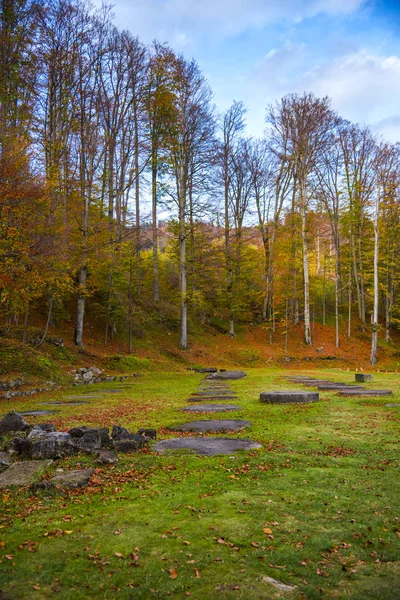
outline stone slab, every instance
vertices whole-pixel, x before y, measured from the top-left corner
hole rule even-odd
[[[355,376],[355,381],[358,382],[371,382],[373,381],[373,377],[372,374],[362,373],[356,373]]]
[[[70,401],[63,401],[45,402],[41,402],[38,404],[51,406],[53,405],[56,406],[80,405],[90,404],[90,402],[82,400],[72,400]]]
[[[336,383],[330,380],[315,380],[311,381],[304,381],[300,384],[309,387],[317,387],[320,385],[325,385],[334,384]]]
[[[398,403],[388,403],[390,404],[385,404],[386,407],[400,407],[400,404]]]
[[[231,400],[237,400],[237,396],[233,395],[227,396],[221,396],[214,395],[210,396],[198,396],[192,397],[187,400],[190,402],[200,402],[218,400],[218,401]]]
[[[353,390],[355,391],[348,390],[341,392],[339,392],[339,396],[358,397],[372,397],[387,396],[392,395],[392,390],[377,390],[365,389],[363,390]]]
[[[260,401],[265,403],[274,404],[302,403],[308,403],[315,402],[319,400],[319,394],[316,392],[311,392],[293,391],[278,391],[264,392],[260,394]]]
[[[171,450],[188,450],[200,455],[211,456],[225,454],[230,454],[239,450],[251,450],[261,448],[261,444],[248,439],[222,438],[209,438],[195,437],[193,438],[187,437],[185,438],[174,438],[161,441],[154,446],[154,450],[161,453]]]
[[[58,474],[54,477],[52,479],[41,482],[38,487],[50,488],[59,487],[63,489],[71,489],[83,487],[87,485],[92,475],[94,470],[91,468],[86,469],[67,471]]]
[[[252,426],[251,422],[244,420],[234,420],[224,419],[222,420],[201,420],[189,422],[182,424],[173,425],[167,428],[173,431],[202,432],[212,432],[235,431],[239,431]]]
[[[15,463],[2,473],[0,475],[0,489],[4,489],[15,486],[24,486],[33,484],[38,478],[43,470],[49,466],[52,462],[52,460],[39,460],[37,461],[31,461]]]
[[[218,404],[197,404],[195,405],[182,408],[181,411],[187,412],[200,413],[230,412],[231,411],[242,410],[242,407],[235,405],[228,404],[224,405]]]
[[[63,400],[89,400],[95,398],[102,398],[102,395],[100,394],[85,394],[83,395],[75,395],[63,397]]]
[[[19,413],[20,415],[25,416],[43,416],[50,415],[61,412],[60,410],[35,410],[33,411],[28,411]]]
[[[247,376],[247,373],[243,371],[227,371],[223,372],[215,373],[209,375],[207,378],[209,380],[236,380],[241,379]]]
[[[351,385],[343,384],[344,385],[338,384],[328,384],[324,385],[321,385],[317,386],[319,391],[332,391],[361,390],[366,389],[362,386]]]

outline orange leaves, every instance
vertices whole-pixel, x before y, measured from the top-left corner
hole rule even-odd
[[[170,570],[169,568],[170,578],[171,579],[176,579],[178,576],[177,570],[175,568],[171,568]]]

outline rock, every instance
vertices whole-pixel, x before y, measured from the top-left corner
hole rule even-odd
[[[195,372],[198,373],[217,373],[218,369],[213,367],[210,367],[206,368],[199,368],[195,369]]]
[[[235,431],[239,431],[251,426],[251,422],[243,420],[199,420],[167,427],[171,430],[176,431],[201,432],[212,432]]]
[[[100,450],[97,454],[97,462],[101,464],[109,464],[113,465],[118,463],[118,457],[115,451],[111,450]]]
[[[4,452],[0,452],[0,472],[6,469],[12,465],[14,461],[13,460],[8,454]]]
[[[122,453],[136,451],[144,445],[146,441],[144,437],[137,434],[130,434],[136,437],[114,440],[113,441],[113,445],[114,449],[118,452],[124,452]]]
[[[89,452],[100,449],[102,446],[101,438],[97,433],[90,431],[84,434],[83,436],[79,437],[72,438],[72,442],[75,449],[84,451]]]
[[[270,584],[279,589],[283,591],[289,592],[294,590],[298,587],[295,585],[288,585],[283,583],[268,576],[263,576],[263,581]]]
[[[33,410],[35,411],[31,411],[21,412],[20,415],[25,416],[45,416],[54,414],[60,412],[60,410]]]
[[[157,431],[155,429],[151,429],[141,428],[138,430],[138,434],[144,437],[145,439],[150,440],[156,440],[157,435]]]
[[[111,440],[108,428],[90,428],[86,426],[80,426],[82,427],[77,427],[70,429],[68,433],[70,434],[72,438],[82,438],[84,435],[89,433],[94,434],[100,437],[102,447],[103,446],[108,446],[111,444]]]
[[[222,401],[227,400],[233,400],[237,399],[237,395],[201,395],[199,396],[194,396],[188,399],[189,402],[200,402],[216,400]]]
[[[390,404],[385,404],[386,407],[394,408],[396,407],[400,407],[400,404],[398,403],[388,403]]]
[[[74,447],[71,436],[67,433],[63,432],[42,432],[37,434],[33,437],[24,441],[21,446],[21,452],[23,455],[35,460],[40,459],[50,459],[59,458],[70,455],[74,451]]]
[[[117,440],[128,439],[134,439],[134,436],[137,435],[132,433],[127,429],[123,427],[118,425],[114,425],[112,431],[112,437],[113,441]]]
[[[319,394],[315,392],[287,391],[273,391],[271,392],[264,392],[260,394],[260,401],[266,403],[276,404],[299,403],[306,403],[315,402],[319,400]]]
[[[0,475],[0,489],[3,489],[15,486],[25,486],[34,483],[38,478],[41,472],[51,464],[51,460],[38,460],[33,461],[15,463],[2,473]]]
[[[39,427],[44,431],[49,433],[52,432],[56,432],[56,428],[54,424],[50,423],[42,423],[37,425]]]
[[[372,374],[362,373],[356,373],[355,376],[355,381],[358,382],[371,382],[373,381],[373,377]]]
[[[44,488],[48,489],[49,488],[59,487],[63,489],[72,489],[76,488],[85,487],[88,483],[92,475],[94,470],[91,468],[87,469],[67,471],[58,474],[50,480],[46,480],[39,483],[36,487]]]
[[[186,437],[188,438],[176,438],[164,440],[157,443],[153,448],[158,452],[162,453],[169,450],[180,450],[184,449],[191,450],[199,455],[210,456],[221,454],[230,454],[239,450],[251,450],[261,448],[261,445],[251,440],[246,439],[222,438]]]
[[[19,437],[15,437],[7,442],[5,446],[5,449],[6,453],[12,456],[15,455],[20,454],[22,446],[25,441],[23,438]]]
[[[218,373],[214,373],[207,376],[208,381],[209,380],[235,380],[243,378],[247,376],[247,373],[243,371],[221,371]]]
[[[242,407],[234,405],[230,405],[226,404],[227,405],[215,404],[197,404],[194,406],[190,406],[182,408],[181,411],[187,412],[200,413],[205,413],[226,412],[233,411],[242,410]]]
[[[22,431],[27,430],[29,426],[27,422],[23,418],[20,414],[15,411],[10,411],[12,412],[7,413],[0,422],[0,434],[6,434],[15,431]]]
[[[361,386],[341,384],[323,384],[325,385],[321,385],[317,386],[319,391],[333,391],[360,390],[365,389],[365,388]]]

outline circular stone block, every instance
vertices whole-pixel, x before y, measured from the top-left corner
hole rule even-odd
[[[162,453],[169,450],[179,450],[184,449],[191,450],[195,453],[206,456],[210,456],[224,454],[230,454],[239,450],[251,450],[261,448],[261,445],[251,440],[245,439],[219,438],[176,438],[164,440],[157,443],[154,447],[155,451]]]
[[[317,386],[319,391],[334,391],[361,390],[366,389],[362,386],[359,386],[343,384],[323,384],[325,385],[321,385]]]
[[[45,402],[41,402],[38,404],[45,405],[50,405],[48,406],[55,405],[67,406],[70,405],[81,405],[90,404],[90,402],[82,400],[71,400],[69,401],[63,401]]]
[[[385,407],[389,407],[393,408],[396,407],[400,407],[400,404],[398,403],[388,403],[390,404],[385,404]]]
[[[226,404],[227,405],[215,404],[197,404],[194,406],[190,406],[182,408],[181,411],[187,412],[202,413],[227,412],[231,411],[242,410],[242,407],[236,405],[232,405]]]
[[[339,392],[339,396],[363,397],[372,397],[385,396],[392,395],[392,390],[376,390],[364,389],[362,390],[348,390]]]
[[[243,371],[228,371],[224,372],[221,372],[212,374],[207,377],[208,380],[235,380],[243,378],[247,376],[247,373]]]
[[[23,416],[42,416],[54,414],[60,412],[60,410],[36,410],[32,411],[20,412],[19,414]]]
[[[355,376],[355,381],[358,382],[371,382],[373,381],[373,377],[372,374],[362,373],[356,373]]]
[[[217,400],[220,401],[229,400],[233,400],[237,399],[237,396],[233,395],[228,396],[210,395],[206,395],[208,396],[194,396],[188,399],[189,402],[200,402]]]
[[[315,402],[319,400],[319,394],[316,392],[287,391],[274,391],[272,392],[264,392],[260,394],[260,401],[266,403],[276,404],[299,403],[306,403]]]
[[[300,383],[303,385],[309,387],[317,387],[320,385],[332,385],[336,383],[330,380],[305,380]]]
[[[200,420],[171,426],[167,429],[174,431],[203,432],[212,432],[235,431],[239,431],[248,427],[251,427],[251,422],[243,420],[227,420]]]

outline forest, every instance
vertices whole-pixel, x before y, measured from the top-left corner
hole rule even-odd
[[[371,364],[377,361],[378,336],[388,342],[400,319],[400,146],[378,138],[368,127],[347,121],[333,110],[329,97],[319,98],[310,92],[288,95],[265,107],[265,122],[260,124],[260,138],[246,136],[246,107],[237,100],[221,115],[213,104],[213,92],[195,60],[176,53],[166,44],[154,41],[149,47],[131,33],[115,28],[109,6],[95,11],[79,0],[1,0],[0,63],[0,309],[3,333],[20,327],[24,342],[28,341],[30,318],[39,311],[47,315],[40,345],[54,319],[72,319],[75,324],[74,342],[79,349],[85,344],[85,310],[91,305],[104,329],[104,345],[115,335],[121,336],[127,352],[132,352],[135,336],[152,320],[161,327],[167,323],[180,330],[180,347],[189,347],[191,326],[213,323],[232,338],[239,323],[265,323],[271,340],[279,327],[287,332],[289,322],[302,325],[305,344],[312,344],[312,322],[316,319],[335,326],[337,348],[344,330],[349,338],[360,325],[371,337]]]

